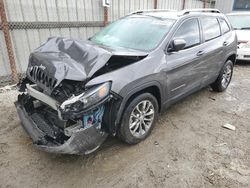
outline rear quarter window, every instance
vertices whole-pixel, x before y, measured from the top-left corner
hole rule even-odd
[[[224,34],[230,31],[230,27],[229,26],[225,20],[220,18],[219,20],[221,28],[222,35],[223,34]]]
[[[201,22],[202,26],[203,34],[205,41],[208,41],[218,37],[219,35],[220,37],[220,28],[217,18],[211,18],[207,17],[209,18],[201,18]]]

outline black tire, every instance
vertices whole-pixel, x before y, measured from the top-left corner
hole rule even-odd
[[[152,94],[148,93],[144,93],[140,95],[139,95],[132,100],[127,106],[125,110],[123,115],[122,120],[117,136],[123,141],[129,144],[136,144],[143,140],[149,136],[153,128],[158,117],[159,106],[157,100]],[[150,101],[149,105],[151,103],[153,107],[152,109],[154,109],[154,114],[151,126],[150,127],[143,135],[138,136],[134,136],[131,131],[129,127],[131,126],[130,124],[130,120],[132,113],[136,109],[137,105],[143,105],[143,101],[144,103],[145,101]],[[139,118],[136,120],[140,121],[140,118],[136,117]],[[145,123],[143,127],[145,128]]]
[[[227,61],[222,68],[218,77],[215,82],[211,84],[211,89],[212,87],[213,91],[222,92],[227,89],[227,88],[231,81],[233,72],[233,62],[231,60],[227,60]],[[229,66],[231,71],[230,73],[230,77],[227,82],[227,84],[223,84],[223,76],[227,70],[228,67],[229,69]]]

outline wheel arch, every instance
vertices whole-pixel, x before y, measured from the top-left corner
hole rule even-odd
[[[120,126],[119,125],[121,122],[122,116],[128,104],[137,96],[143,93],[149,93],[153,95],[157,100],[159,109],[158,110],[160,113],[162,109],[163,98],[163,94],[160,83],[156,81],[153,81],[148,83],[143,84],[138,87],[131,89],[128,93],[123,99],[117,114],[116,122],[116,126]]]
[[[229,56],[226,61],[231,60],[233,63],[234,65],[236,61],[236,54],[233,54],[229,55]]]

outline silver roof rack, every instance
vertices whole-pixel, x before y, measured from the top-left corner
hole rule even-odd
[[[180,15],[183,15],[188,14],[194,12],[199,12],[214,13],[222,13],[217,9],[188,9],[180,11]]]
[[[129,15],[134,14],[146,13],[155,12],[176,12],[176,10],[170,9],[148,9],[144,10],[138,10],[130,13]]]

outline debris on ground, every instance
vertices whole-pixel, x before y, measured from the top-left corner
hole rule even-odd
[[[249,176],[250,174],[250,170],[247,166],[240,164],[239,164],[235,162],[231,162],[230,165],[231,165],[231,169],[237,171],[240,175],[245,176]]]
[[[6,149],[8,146],[8,144],[6,143],[0,143],[0,154],[5,153],[6,153]]]
[[[155,145],[159,145],[159,144],[156,140],[154,143]]]
[[[235,126],[232,125],[227,123],[228,124],[223,125],[222,127],[227,129],[235,131],[236,130]]]
[[[214,147],[219,147],[227,145],[227,143],[221,143],[214,145]]]
[[[237,172],[241,175],[245,176],[249,176],[250,174],[250,170],[249,169],[241,168],[239,167],[237,170]]]
[[[176,158],[173,159],[174,163],[175,162],[179,160]]]
[[[214,98],[209,96],[208,98],[214,101],[217,99]]]
[[[2,93],[12,90],[16,89],[16,84],[12,84],[14,85],[9,85],[2,87],[0,87],[0,93]]]

